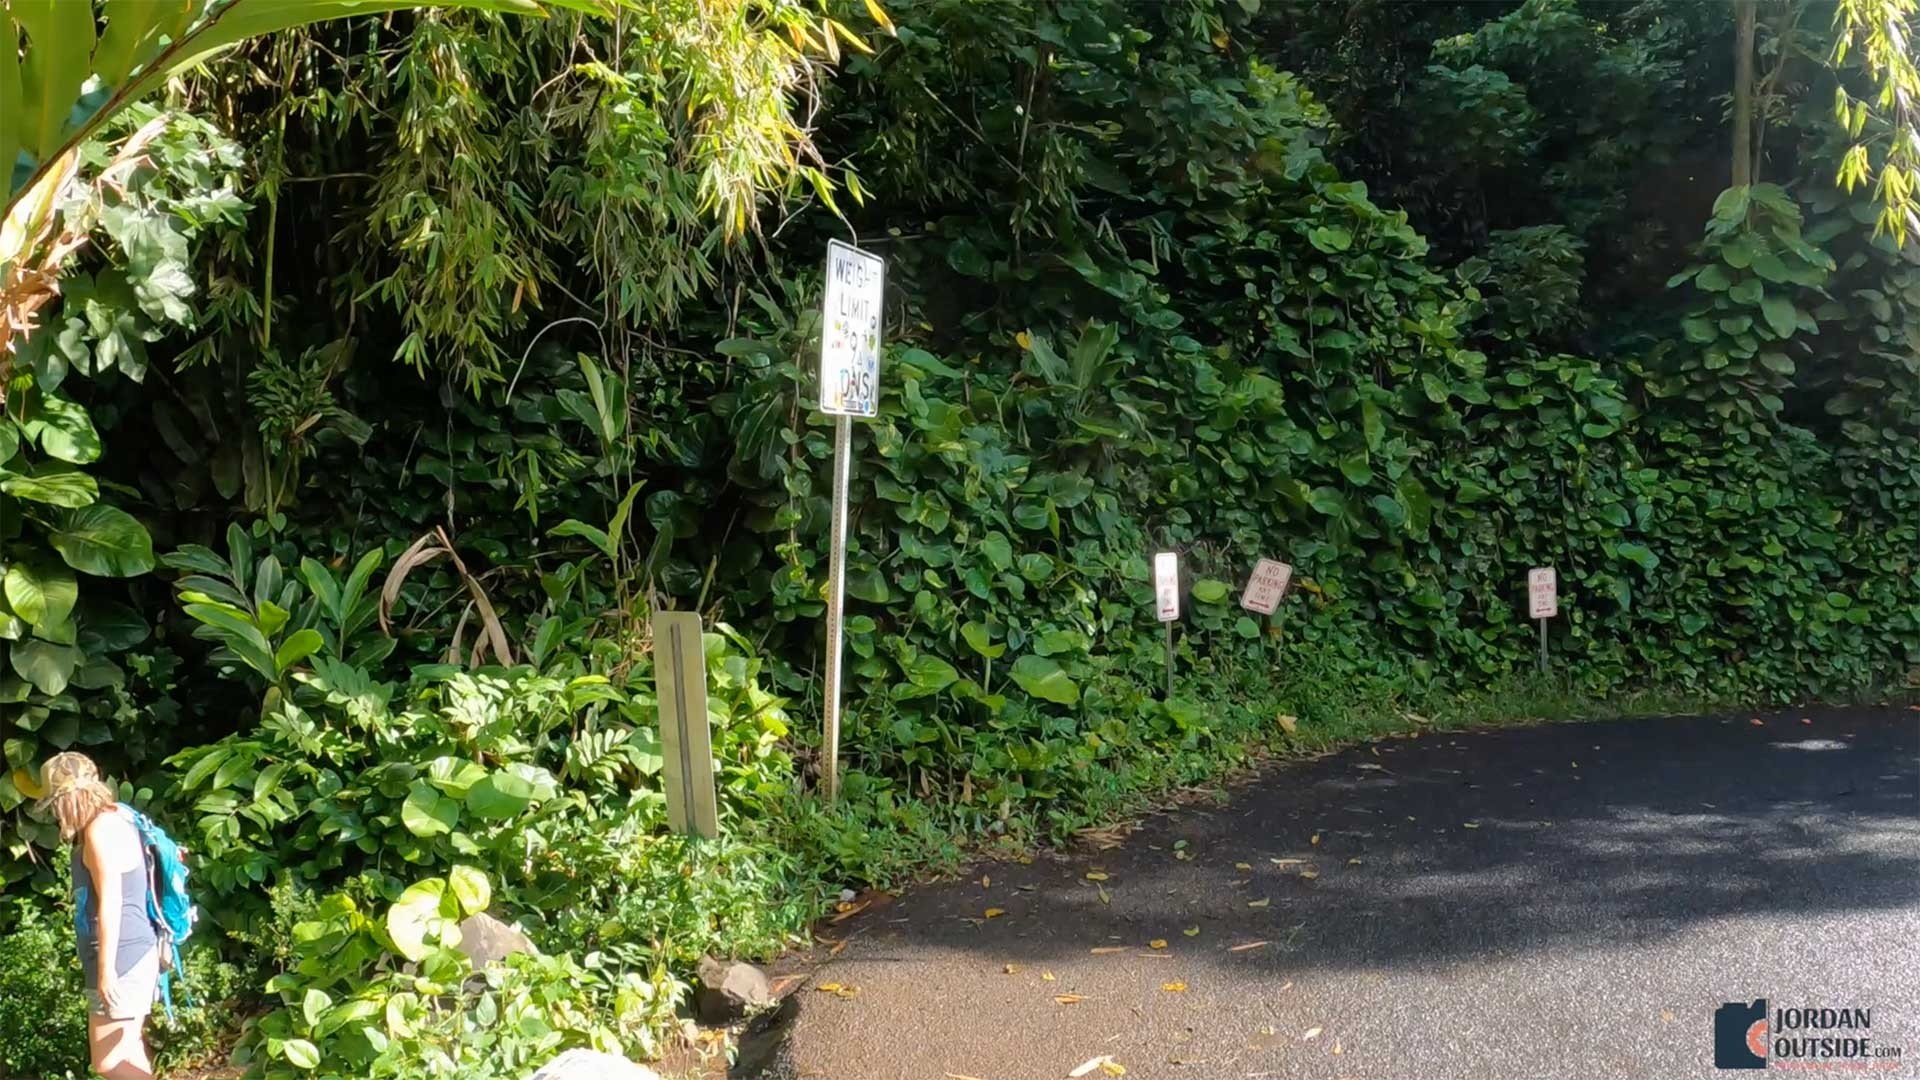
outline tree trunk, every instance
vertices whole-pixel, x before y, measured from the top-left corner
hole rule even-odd
[[[1752,184],[1753,179],[1753,155],[1754,55],[1757,0],[1733,0],[1736,24],[1732,125],[1733,129],[1731,183],[1735,187]]]

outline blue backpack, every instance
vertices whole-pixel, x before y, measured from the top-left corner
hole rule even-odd
[[[163,829],[137,809],[122,803],[120,807],[130,815],[141,840],[149,877],[148,914],[155,932],[160,964],[158,990],[169,1019],[173,1019],[171,984],[173,975],[182,970],[180,952],[198,920],[198,912],[188,893],[188,873],[181,848]]]

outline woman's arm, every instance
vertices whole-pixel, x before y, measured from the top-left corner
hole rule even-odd
[[[121,927],[120,912],[122,901],[122,859],[117,857],[122,837],[113,829],[110,812],[101,814],[87,827],[84,859],[93,880],[97,904],[95,921],[98,955],[96,959],[98,992],[110,1011],[117,1011],[116,961]]]

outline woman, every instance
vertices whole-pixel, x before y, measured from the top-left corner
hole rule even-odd
[[[72,873],[78,946],[89,999],[89,1037],[92,1067],[105,1080],[150,1080],[153,1073],[143,1031],[154,1001],[160,961],[156,936],[148,912],[150,881],[145,850],[130,816],[121,809],[112,790],[103,784],[95,763],[80,753],[61,753],[42,767],[42,782],[48,793],[42,804],[56,818],[63,841],[73,844]]]

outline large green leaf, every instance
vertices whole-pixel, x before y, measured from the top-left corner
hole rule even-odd
[[[101,503],[71,510],[49,539],[70,566],[85,573],[113,577],[134,577],[150,572],[156,566],[151,536],[137,520],[118,508]]]
[[[78,596],[77,580],[68,568],[42,560],[25,560],[9,565],[2,584],[7,603],[13,612],[35,627],[51,627],[64,622],[72,611]]]
[[[25,424],[23,430],[28,439],[36,440],[47,455],[58,460],[76,464],[85,464],[99,459],[102,448],[100,438],[85,408],[76,402],[51,395],[42,395],[34,418]]]
[[[0,124],[20,132],[20,144],[38,159],[50,158],[62,144],[67,123],[89,72],[94,40],[94,15],[88,0],[9,0],[7,8],[27,39],[20,62],[21,113],[0,118]]]
[[[470,915],[485,911],[491,905],[491,888],[489,880],[485,874],[474,867],[463,865],[455,865],[449,875],[449,884],[463,914]]]
[[[85,657],[77,647],[36,640],[12,643],[10,657],[13,670],[42,693],[50,696],[57,695],[66,689],[76,669]]]
[[[403,824],[415,836],[425,838],[450,834],[457,822],[460,807],[458,802],[444,795],[426,780],[421,779],[412,784],[402,805],[401,816]]]
[[[912,698],[932,695],[946,688],[959,678],[957,670],[948,662],[935,656],[921,653],[905,669],[906,683],[895,687],[895,696],[901,698]]]
[[[1071,705],[1079,702],[1080,689],[1056,661],[1033,655],[1024,655],[1016,661],[1011,670],[1011,676],[1018,685],[1030,695],[1062,704]]]
[[[516,816],[529,806],[534,796],[534,786],[527,779],[508,770],[500,769],[474,784],[465,798],[466,808],[480,817],[501,820]]]
[[[459,936],[457,925],[459,906],[445,879],[435,878],[416,883],[405,890],[386,915],[385,928],[397,952],[406,959],[417,963],[427,956],[426,942],[430,937],[444,945],[458,944]]]
[[[94,478],[68,464],[57,462],[37,462],[23,472],[13,471],[0,466],[0,492],[28,501],[72,509],[87,507],[98,499],[98,488]]]

